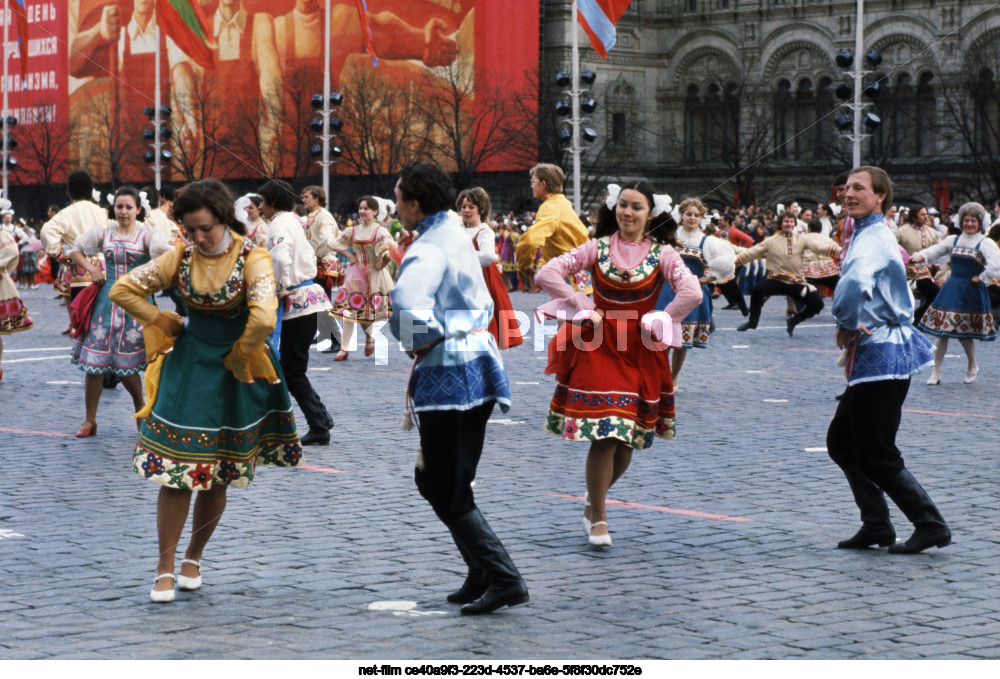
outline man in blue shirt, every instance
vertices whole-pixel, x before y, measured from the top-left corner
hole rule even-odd
[[[457,217],[447,212],[455,203],[455,191],[447,174],[435,164],[423,162],[409,165],[402,169],[395,191],[397,212],[406,227],[419,233],[401,263],[395,287],[389,328],[406,350],[416,357],[408,388],[408,403],[419,421],[420,449],[414,474],[418,490],[450,532],[467,565],[469,574],[461,588],[447,597],[450,602],[467,604],[460,609],[462,615],[487,614],[502,607],[527,603],[529,595],[517,568],[475,503],[471,486],[483,448],[487,422],[496,404],[506,413],[511,403],[509,384],[496,341],[487,329],[493,306],[473,245]]]
[[[853,549],[887,545],[891,553],[918,553],[932,546],[943,547],[951,543],[950,530],[929,496],[906,468],[895,441],[911,376],[932,363],[932,344],[910,325],[914,305],[895,238],[885,224],[884,211],[892,202],[892,182],[881,168],[866,166],[853,170],[847,182],[846,209],[856,228],[843,258],[842,274],[834,295],[833,314],[837,322],[836,345],[848,350],[846,369],[848,385],[827,433],[828,454],[840,466],[848,480],[861,513],[863,525],[856,535],[839,543],[838,548]],[[897,544],[883,490],[915,526],[915,532],[905,543]]]

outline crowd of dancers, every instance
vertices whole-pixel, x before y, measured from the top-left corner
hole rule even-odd
[[[544,429],[564,440],[586,442],[584,531],[591,546],[610,547],[607,491],[628,469],[633,453],[676,435],[674,401],[688,349],[706,347],[712,334],[715,290],[748,318],[739,331],[755,330],[768,297],[787,298],[787,334],[824,308],[823,287],[831,292],[847,384],[828,432],[828,454],[842,469],[861,513],[862,528],[839,548],[889,547],[891,552],[913,553],[950,544],[950,530],[937,508],[904,464],[894,442],[911,376],[932,366],[929,384],[939,384],[948,339],[959,339],[968,357],[966,384],[979,374],[974,342],[995,340],[993,308],[1000,299],[1000,232],[981,205],[964,204],[955,216],[956,233],[939,235],[926,208],[917,206],[892,221],[893,182],[878,167],[855,168],[833,182],[838,202],[818,209],[819,217],[779,208],[770,235],[754,210],[712,215],[697,197],[674,203],[643,180],[610,185],[597,212],[581,220],[563,193],[563,170],[543,163],[530,170],[530,187],[541,204],[530,227],[521,231],[494,216],[488,193],[478,186],[457,194],[448,175],[433,163],[415,163],[400,172],[392,199],[365,195],[357,200],[357,220],[342,227],[327,209],[324,190],[310,185],[297,194],[287,182],[271,180],[239,199],[215,179],[194,182],[177,191],[120,187],[101,208],[89,174],[76,170],[68,178],[69,206],[50,215],[39,235],[44,252],[61,267],[55,284],[70,311],[71,360],[86,374],[81,438],[97,436],[99,400],[110,376],[120,381],[133,400],[138,431],[132,470],[161,486],[157,507],[159,560],[150,600],[169,603],[181,591],[202,587],[201,557],[225,509],[227,488],[249,486],[260,463],[288,467],[302,463],[304,446],[329,444],[333,419],[307,376],[310,346],[327,337],[336,361],[348,360],[360,324],[367,356],[373,354],[376,327],[383,322],[415,361],[406,393],[408,421],[421,437],[415,484],[452,536],[468,570],[463,585],[447,597],[470,616],[528,602],[528,589],[506,550],[475,503],[472,488],[490,414],[512,403],[502,353],[523,342],[508,293],[522,275],[551,297],[536,314],[560,320],[545,370],[556,382]],[[11,277],[31,236],[0,228],[0,335],[31,329],[31,320]],[[916,528],[908,540],[897,544],[884,495],[896,503]],[[191,537],[176,570],[176,553],[194,494]],[[308,430],[300,434],[290,399],[301,408]],[[747,218],[758,238],[738,228]],[[749,280],[750,307],[742,296]]]

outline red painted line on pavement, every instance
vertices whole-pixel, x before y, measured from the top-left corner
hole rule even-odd
[[[58,437],[75,438],[75,435],[61,433],[26,430],[3,427],[0,427],[0,431],[19,434],[40,435]]]
[[[331,468],[324,467],[312,465],[298,465],[299,469],[300,468],[313,471],[317,471],[325,473],[337,474],[342,473],[348,473],[344,470],[339,470]]]
[[[998,416],[994,415],[990,415],[969,413],[962,413],[948,412],[924,410],[902,409],[902,412],[933,415],[943,415],[963,417],[983,418],[992,419],[997,419]]]
[[[809,352],[822,353],[834,353],[838,354],[841,353],[841,350],[823,350],[819,349],[799,348],[787,348],[784,350],[791,351]]]
[[[619,506],[638,509],[649,509],[662,512],[715,520],[741,522],[750,522],[754,520],[742,517],[737,517],[686,510],[664,507],[639,504],[619,501],[607,500],[605,505]],[[551,493],[546,495],[558,498],[585,501],[583,497]]]
[[[410,373],[396,372],[389,372],[373,371],[374,374],[385,375],[407,375]]]

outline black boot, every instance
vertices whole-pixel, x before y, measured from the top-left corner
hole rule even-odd
[[[322,353],[336,353],[340,351],[342,347],[340,341],[335,337],[333,333],[330,333],[330,337],[331,343],[330,347],[319,352]]]
[[[329,430],[322,428],[315,428],[310,426],[306,435],[300,438],[300,444],[303,446],[316,445],[323,446],[328,445],[330,440],[330,435]]]
[[[786,318],[786,330],[788,335],[792,338],[794,329],[797,325],[806,320],[804,316],[804,312],[801,311],[790,317]]]
[[[758,326],[759,318],[751,317],[743,324],[737,327],[737,331],[743,332],[744,331],[756,329]]]
[[[890,520],[888,508],[880,488],[869,479],[860,466],[855,463],[842,470],[849,483],[856,503],[860,511],[863,524],[861,528],[854,536],[837,544],[838,549],[863,549],[876,545],[883,547],[895,544],[896,535]]]
[[[907,541],[890,547],[888,551],[895,554],[915,554],[934,546],[941,548],[951,544],[951,533],[943,517],[926,492],[908,470],[904,469],[891,479],[880,485],[885,492],[915,526],[915,531]]]
[[[468,604],[477,600],[485,593],[489,586],[485,577],[457,536],[453,534],[453,538],[467,566],[467,575],[461,587],[456,591],[449,594],[446,598],[450,603]]]
[[[485,577],[488,586],[484,593],[476,600],[463,606],[460,610],[461,615],[476,615],[490,613],[504,606],[513,606],[525,603],[529,600],[528,591],[516,567],[500,541],[494,533],[478,508],[467,513],[448,526],[460,543],[465,546],[470,557]]]

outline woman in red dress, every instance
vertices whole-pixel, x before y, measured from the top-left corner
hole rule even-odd
[[[491,204],[488,196],[484,189],[477,187],[461,192],[457,198],[456,205],[460,212],[462,220],[477,252],[487,286],[494,305],[494,310],[487,329],[495,338],[500,349],[504,350],[522,344],[523,340],[508,293],[504,285],[497,264],[499,258],[496,252],[496,235],[486,220],[490,214]]]
[[[680,323],[702,300],[701,286],[673,247],[676,224],[667,212],[656,211],[652,188],[644,181],[623,184],[614,209],[601,205],[594,239],[546,263],[535,279],[554,300],[540,307],[539,314],[576,321],[564,324],[550,344],[548,373],[556,375],[557,386],[548,413],[546,430],[564,439],[591,443],[586,465],[588,500],[583,522],[591,546],[611,546],[604,503],[610,486],[629,468],[633,449],[649,449],[655,436],[671,440],[675,435],[673,386],[666,345],[680,347],[682,335]],[[669,285],[676,294],[665,310],[668,323],[656,342],[642,332],[641,318],[653,310],[663,285]],[[593,274],[593,299],[573,290],[565,278],[585,270]]]

